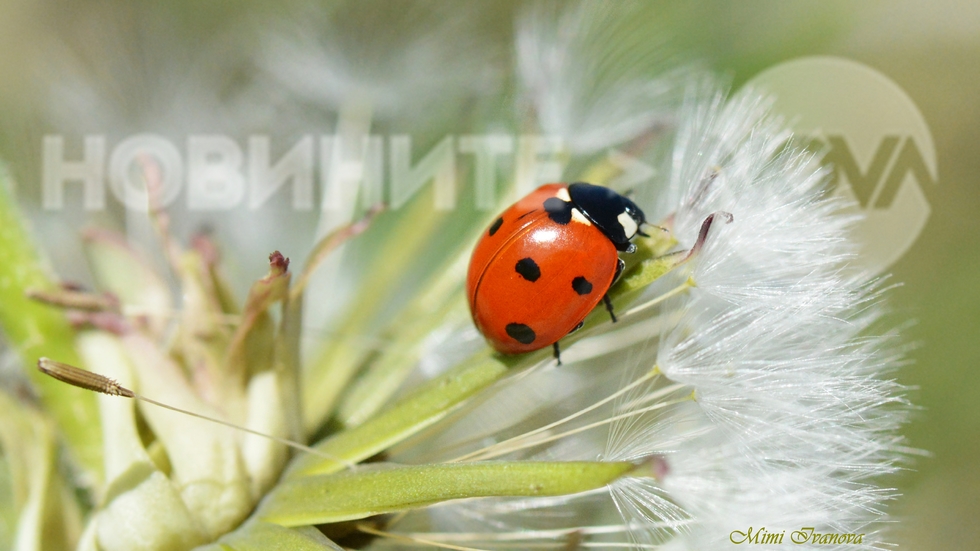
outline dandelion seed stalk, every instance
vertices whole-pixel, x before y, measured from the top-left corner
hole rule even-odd
[[[169,405],[136,393],[110,378],[60,362],[56,362],[47,358],[39,358],[38,363],[38,370],[58,380],[77,387],[107,395],[136,399],[166,409],[203,420],[208,422],[215,423],[261,437],[270,439],[281,444],[289,446],[303,452],[321,456],[327,459],[335,459],[320,451],[287,439],[253,430],[224,420],[175,407]]]

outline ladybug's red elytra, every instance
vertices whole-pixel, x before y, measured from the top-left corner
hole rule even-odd
[[[617,252],[632,252],[636,248],[630,241],[645,222],[644,212],[631,200],[605,187],[583,183],[549,184],[539,187],[503,212],[487,229],[474,249],[467,277],[467,294],[473,321],[495,350],[505,354],[525,353],[553,345],[559,358],[558,341],[581,325],[588,314],[604,299],[615,322],[611,304],[606,294],[624,266]]]

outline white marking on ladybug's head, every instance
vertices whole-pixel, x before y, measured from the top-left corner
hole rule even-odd
[[[572,208],[571,211],[572,220],[586,225],[591,227],[592,222],[586,218],[580,210],[576,208]]]
[[[625,235],[629,238],[633,237],[638,232],[638,227],[635,220],[625,211],[617,216],[617,220],[623,228]]]
[[[569,192],[567,188],[563,187],[557,191],[555,196],[563,201],[570,202],[571,198]]]

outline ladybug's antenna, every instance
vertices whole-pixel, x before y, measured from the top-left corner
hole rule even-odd
[[[287,439],[253,430],[227,421],[174,407],[143,396],[121,385],[116,381],[108,377],[67,364],[42,357],[37,362],[38,370],[56,379],[77,387],[108,395],[136,399],[163,408],[233,428],[247,433],[266,438],[301,451],[342,463],[349,467],[355,466],[348,461],[308,446]]]
[[[669,233],[669,229],[665,227],[652,224],[648,222],[643,222],[640,227],[647,226],[658,230],[664,233]],[[644,237],[651,237],[649,234],[639,229],[636,233]]]

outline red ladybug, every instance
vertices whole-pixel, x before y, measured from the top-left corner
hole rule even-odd
[[[558,340],[581,326],[588,314],[603,300],[615,322],[611,304],[606,294],[623,267],[617,251],[633,252],[635,247],[630,240],[645,222],[645,215],[634,202],[608,188],[584,183],[544,185],[515,203],[491,224],[474,249],[467,277],[467,294],[473,319],[477,327],[495,349],[505,354],[525,353],[553,345],[557,359],[559,355]]]

